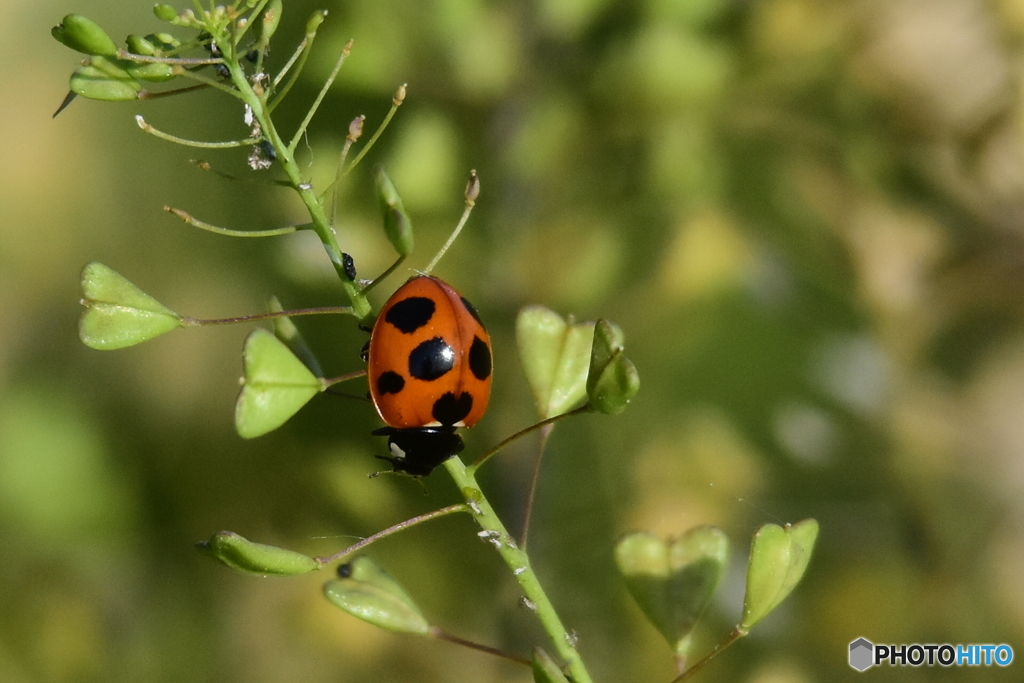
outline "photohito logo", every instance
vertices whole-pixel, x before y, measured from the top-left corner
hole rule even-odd
[[[873,666],[887,663],[891,666],[979,666],[1007,666],[1012,663],[1014,656],[1012,647],[1005,644],[956,644],[907,644],[893,645],[875,644],[862,637],[849,643],[849,665],[858,671],[862,672]]]

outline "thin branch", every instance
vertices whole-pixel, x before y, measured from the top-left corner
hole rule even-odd
[[[311,41],[311,37],[307,35],[303,39],[299,44],[289,59],[277,74],[272,82],[275,89],[285,77],[305,50]]]
[[[702,668],[722,651],[731,645],[740,638],[747,635],[747,631],[737,626],[724,641],[715,647],[710,653],[673,679],[670,683],[680,683],[688,678]]]
[[[398,268],[407,258],[405,255],[402,255],[390,266],[382,273],[362,289],[362,293],[365,294],[375,287]]]
[[[476,171],[472,170],[466,192],[465,207],[460,220],[450,236],[446,242],[428,265],[423,272],[429,275],[438,262],[452,245],[458,236],[468,220],[474,206],[476,197],[479,191],[479,182]],[[470,188],[475,188],[475,192],[471,197]]]
[[[532,664],[530,660],[496,648],[467,640],[446,632],[435,626],[430,626],[430,635],[435,638],[456,644],[530,667]]]
[[[274,79],[273,83],[275,90],[275,95],[267,104],[267,110],[268,114],[272,113],[283,100],[296,83],[304,67],[312,48],[315,33],[306,36],[301,45],[302,49],[296,52],[292,59],[288,63],[283,71]],[[296,58],[298,58],[298,65],[289,80],[282,89],[277,90],[278,83],[283,79],[285,74],[292,66]]]
[[[392,102],[392,106],[383,120],[364,147],[360,151],[346,170],[344,175],[350,173],[360,162],[373,146],[390,122],[397,110],[401,105],[406,95],[407,89],[407,84],[402,84],[397,90]]]
[[[162,63],[185,66],[202,66],[218,64],[225,64],[224,59],[220,57],[214,58],[187,58],[163,57],[148,55],[141,55],[130,52],[124,49],[119,49],[116,58],[131,61],[145,63]]]
[[[280,228],[263,230],[238,230],[220,227],[201,221],[185,211],[171,207],[165,205],[164,210],[174,215],[190,225],[220,235],[235,237],[270,237],[293,233],[311,227],[311,223],[298,226],[288,226]]]
[[[543,458],[547,443],[554,426],[553,424],[547,424],[541,430],[540,440],[534,461],[534,465],[527,499],[521,534],[520,535],[519,546],[525,550],[527,546],[528,537],[537,486]]]
[[[232,324],[295,316],[326,314],[352,314],[351,307],[317,307],[270,312],[234,317],[214,319],[199,319],[186,316],[181,316],[181,325],[186,326],[199,326]]]
[[[332,378],[323,378],[322,382],[326,389],[336,384],[358,378],[367,375],[367,370],[363,369]],[[355,397],[358,398],[363,399],[363,397]]]
[[[499,451],[509,444],[525,435],[542,428],[547,425],[552,424],[562,419],[590,411],[590,404],[585,404],[575,409],[546,419],[532,425],[508,437],[492,448],[472,464],[466,467],[467,471],[473,473]]]
[[[325,198],[329,191],[331,198],[331,224],[336,225],[338,204],[340,191],[340,182],[344,175],[345,162],[353,144],[362,136],[365,119],[365,115],[359,115],[350,122],[348,133],[339,156],[334,179],[320,196]]]
[[[189,78],[203,84],[216,89],[238,99],[242,99],[240,92],[236,89],[228,86],[219,80],[208,77],[196,71],[184,69],[180,67],[176,67],[175,75],[179,75],[183,77]]]
[[[259,4],[250,10],[248,10],[250,19],[237,34],[233,36],[232,46],[236,48],[249,30],[256,20],[260,19],[260,13],[269,1],[270,0],[261,0]]]
[[[358,551],[376,541],[418,524],[457,512],[470,512],[469,506],[465,504],[457,504],[411,518],[363,539],[339,552],[332,555],[315,559],[321,565],[330,564]]]
[[[335,65],[306,115],[296,131],[291,141],[288,145],[288,150],[289,154],[294,154],[294,151],[305,132],[307,127],[333,83],[344,63],[351,51],[353,41],[349,40],[343,48],[339,57]]]
[[[191,159],[190,162],[200,169],[228,180],[274,186],[292,188],[291,184],[287,181],[279,180],[270,180],[259,177],[240,177],[214,168],[210,163],[200,159]],[[296,227],[298,229],[307,229],[311,227],[311,224],[304,224]]]
[[[200,83],[170,90],[156,91],[157,92],[145,90],[139,91],[138,100],[149,100],[172,96],[202,89],[209,87],[209,85],[204,83]]]
[[[211,142],[195,141],[182,138],[160,131],[147,123],[141,115],[136,115],[136,121],[138,125],[142,130],[159,138],[185,146],[213,149],[222,149],[235,148],[258,143],[261,138],[248,138],[241,140],[221,142]]]

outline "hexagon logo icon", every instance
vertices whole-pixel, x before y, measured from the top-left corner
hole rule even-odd
[[[849,665],[856,670],[862,672],[869,668],[873,665],[873,652],[874,644],[862,637],[861,637],[849,643]]]

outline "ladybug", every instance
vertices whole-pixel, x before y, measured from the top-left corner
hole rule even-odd
[[[372,431],[374,435],[388,436],[389,456],[376,456],[391,463],[395,471],[425,477],[436,467],[463,449],[463,442],[455,429],[475,425],[486,411],[491,390],[492,362],[490,339],[475,308],[451,286],[433,276],[415,276],[399,288],[384,305],[371,332],[367,355],[370,395],[379,416],[389,426]]]

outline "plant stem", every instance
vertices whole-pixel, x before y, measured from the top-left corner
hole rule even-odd
[[[278,236],[293,233],[308,226],[288,226],[280,228],[263,230],[239,230],[219,227],[197,219],[187,212],[165,205],[164,210],[179,218],[188,224],[206,231],[226,236],[252,238]]]
[[[278,152],[278,159],[291,185],[298,193],[312,220],[312,228],[319,238],[341,282],[342,287],[356,317],[364,322],[370,318],[372,310],[368,301],[356,282],[349,277],[344,264],[342,253],[321,201],[310,182],[304,179],[292,151],[284,142],[273,123],[263,99],[257,95],[248,81],[245,73],[235,59],[227,62],[233,83],[238,89],[240,98],[252,109],[253,115],[259,123],[264,136]]]
[[[478,535],[496,548],[518,582],[531,609],[535,611],[555,650],[566,664],[573,683],[593,683],[575,646],[575,637],[566,630],[531,567],[527,554],[519,548],[496,514],[482,491],[473,474],[457,456],[446,461],[444,466],[462,493],[475,520],[482,530]]]
[[[457,512],[471,512],[466,504],[456,504],[414,517],[399,523],[363,539],[356,543],[330,556],[315,558],[321,566],[335,562],[385,537],[421,523]]]
[[[534,465],[524,515],[522,529],[519,539],[520,546],[525,550],[527,546],[529,530],[530,526],[539,476],[544,453],[546,449],[547,442],[553,429],[554,425],[550,422],[541,429],[540,439],[534,461]]]
[[[589,403],[572,410],[546,419],[532,425],[508,437],[492,448],[469,466],[468,468],[474,475],[476,470],[484,464],[494,455],[506,446],[516,440],[532,432],[554,423],[565,418],[590,411]]]
[[[310,308],[275,311],[227,318],[211,319],[199,319],[181,315],[181,326],[197,326],[231,324],[295,316],[326,314],[351,314],[351,309],[347,307],[316,307]]]
[[[737,626],[724,641],[715,647],[710,653],[672,680],[670,683],[679,683],[685,680],[702,668],[722,651],[743,636],[747,635],[747,630]]]
[[[254,144],[259,142],[259,138],[248,138],[240,140],[220,142],[210,142],[196,141],[183,138],[166,133],[155,128],[143,119],[142,115],[136,115],[135,119],[138,126],[144,131],[157,137],[173,143],[185,146],[196,147],[210,149],[224,149],[235,148]]]
[[[435,638],[456,644],[508,660],[528,667],[532,665],[529,660],[493,647],[467,640],[446,632],[438,627],[432,626],[430,629],[430,635]]]

